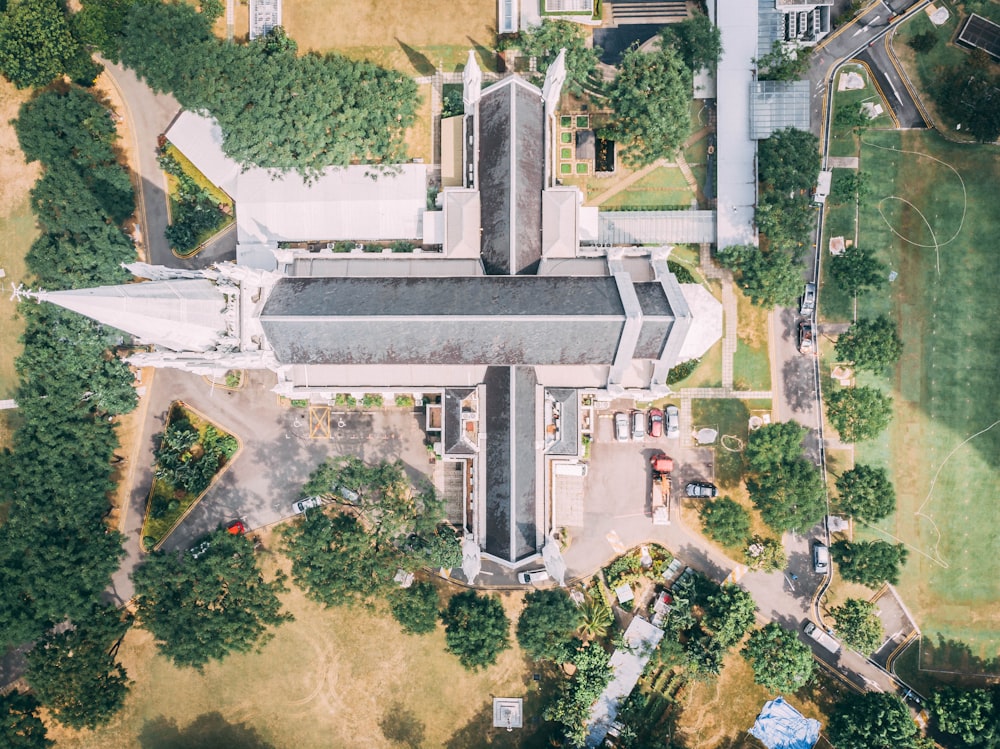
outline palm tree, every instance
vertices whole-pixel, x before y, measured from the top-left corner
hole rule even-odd
[[[577,631],[586,639],[596,639],[605,637],[613,621],[612,611],[599,588],[586,592],[581,608],[581,623]]]

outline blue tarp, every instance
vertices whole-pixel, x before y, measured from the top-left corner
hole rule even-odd
[[[770,749],[812,749],[819,737],[820,725],[818,721],[806,718],[793,707],[784,701],[783,696],[766,703],[749,733],[761,741]]]

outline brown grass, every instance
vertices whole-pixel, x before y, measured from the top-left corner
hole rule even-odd
[[[406,155],[410,158],[421,158],[426,163],[431,163],[433,159],[432,142],[431,85],[420,85],[418,94],[420,98],[414,123],[406,132]]]
[[[150,634],[135,628],[125,639],[119,655],[134,683],[124,708],[108,726],[93,732],[76,732],[53,726],[49,728],[61,747],[112,749],[149,745],[150,734],[173,721],[182,732],[201,716],[217,712],[226,723],[246,725],[272,746],[300,749],[342,747],[443,746],[453,734],[481,718],[493,695],[526,696],[534,689],[524,657],[516,645],[501,655],[496,665],[476,673],[465,671],[455,657],[445,652],[443,627],[427,636],[404,635],[388,612],[353,608],[322,609],[295,587],[282,598],[296,620],[278,628],[273,639],[258,653],[231,656],[221,664],[210,664],[203,673],[175,667],[157,652]],[[289,565],[279,554],[261,552],[267,574]],[[521,594],[504,594],[504,604],[512,621],[521,607]],[[188,745],[214,745],[189,739]],[[273,548],[273,539],[265,538],[265,548]],[[398,738],[405,728],[409,738]]]

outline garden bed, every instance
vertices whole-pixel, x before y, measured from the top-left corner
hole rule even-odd
[[[159,437],[159,443],[155,452],[157,461],[154,467],[154,481],[149,495],[142,531],[143,546],[148,550],[158,547],[182,518],[208,490],[217,475],[223,471],[240,447],[236,437],[218,428],[208,420],[181,402],[174,402],[169,409],[165,430]]]
[[[233,199],[213,184],[172,144],[166,143],[160,151],[159,164],[166,174],[171,218],[171,223],[167,230],[167,237],[174,252],[181,256],[188,256],[197,251],[204,242],[233,223],[234,219]]]

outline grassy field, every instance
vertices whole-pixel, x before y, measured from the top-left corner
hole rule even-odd
[[[892,119],[888,113],[889,108],[883,95],[873,84],[869,71],[862,65],[845,65],[838,75],[838,82],[844,74],[852,72],[860,74],[865,82],[865,88],[846,91],[837,91],[834,96],[834,113],[841,107],[854,107],[859,109],[866,102],[882,104],[883,113],[869,122],[869,129],[885,129],[895,127]],[[838,127],[832,123],[830,147],[830,155],[836,157],[858,157],[860,146],[859,137],[849,128]]]
[[[443,627],[426,636],[404,635],[387,611],[372,612],[359,608],[322,609],[293,587],[282,599],[296,621],[282,625],[259,653],[234,655],[199,672],[175,667],[156,652],[151,636],[139,628],[128,633],[119,655],[134,683],[124,708],[110,724],[96,731],[76,732],[55,728],[56,746],[83,749],[210,747],[325,749],[357,746],[361,736],[366,747],[445,747],[460,749],[484,746],[492,736],[491,746],[531,746],[529,718],[537,714],[538,686],[532,679],[532,668],[516,645],[502,655],[496,665],[475,673],[464,670],[455,657],[445,652]],[[494,737],[491,725],[491,695],[525,696],[526,728],[508,738],[506,731]],[[521,594],[505,594],[504,603],[513,621],[521,608]],[[264,552],[265,567],[288,566],[282,557]]]
[[[606,210],[626,208],[656,209],[689,208],[695,196],[678,167],[658,167],[650,173],[604,203],[600,206]]]
[[[289,35],[298,42],[300,50],[335,51],[399,69],[411,75],[430,75],[439,67],[448,73],[463,68],[469,48],[475,48],[481,66],[489,70],[496,70],[495,42],[497,5],[491,0],[471,0],[462,4],[460,12],[453,3],[441,0],[416,3],[405,0],[377,0],[350,6],[348,22],[345,7],[325,0],[289,0],[283,7],[283,24]]]
[[[895,405],[894,421],[878,441],[856,447],[856,461],[886,465],[891,470],[899,499],[898,513],[875,528],[859,528],[859,535],[901,540],[911,551],[900,589],[929,641],[966,642],[969,654],[957,646],[935,648],[936,668],[961,667],[948,654],[968,664],[969,656],[989,660],[1000,655],[1000,611],[995,604],[1000,595],[1000,519],[993,500],[1000,494],[1000,409],[1000,382],[996,376],[1000,360],[1000,328],[994,318],[1000,281],[994,265],[995,228],[1000,222],[1000,208],[993,193],[1000,177],[1000,151],[994,147],[949,144],[931,132],[914,132],[865,134],[861,167],[872,175],[873,195],[861,212],[861,244],[877,248],[899,277],[889,289],[859,299],[859,316],[887,313],[899,320],[905,353],[891,381],[860,377],[859,384],[874,384],[891,391]]]
[[[767,311],[753,305],[740,289],[733,287],[737,300],[737,347],[734,357],[734,384],[737,389],[771,390],[770,358],[768,346],[769,334],[768,315]]]

